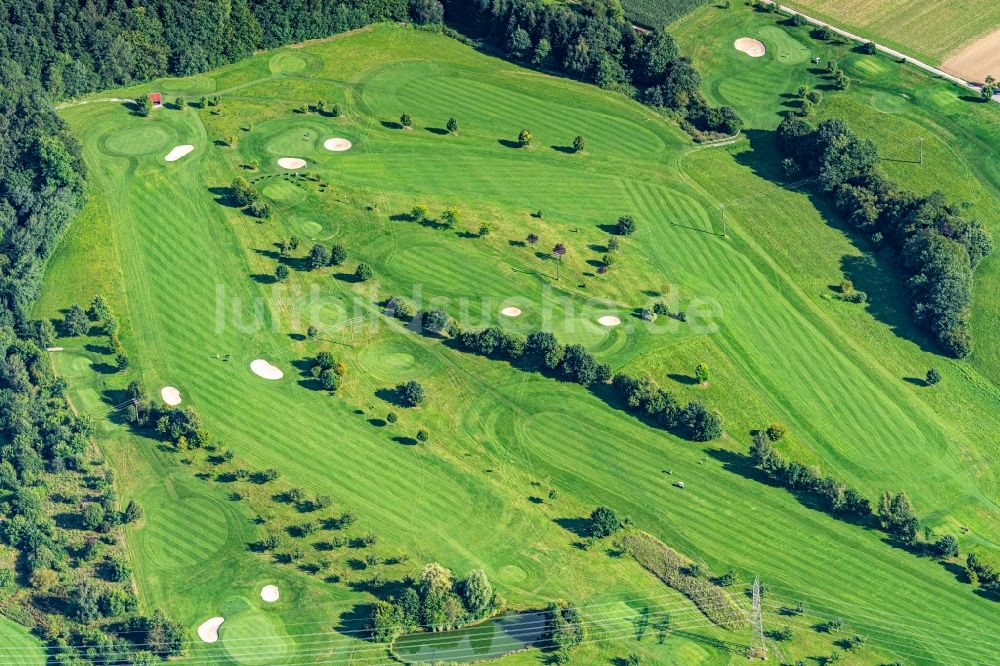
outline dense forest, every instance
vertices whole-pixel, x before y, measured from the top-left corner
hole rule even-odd
[[[936,340],[947,354],[960,358],[972,352],[972,338],[968,322],[972,301],[973,274],[977,266],[992,250],[992,240],[978,221],[964,217],[959,207],[949,203],[940,191],[924,196],[906,189],[891,181],[878,168],[879,156],[875,144],[858,136],[841,120],[827,120],[815,127],[801,118],[789,116],[779,126],[778,137],[785,160],[785,170],[791,177],[803,173],[816,178],[823,190],[833,196],[836,207],[856,230],[869,237],[875,247],[897,261],[904,275],[914,317]]]

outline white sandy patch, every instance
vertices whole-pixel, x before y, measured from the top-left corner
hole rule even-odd
[[[198,635],[201,640],[207,643],[215,643],[218,639],[218,629],[224,623],[224,618],[220,616],[221,617],[214,617],[201,624],[197,630]]]
[[[332,138],[324,141],[324,148],[330,151],[339,152],[348,150],[352,147],[352,143],[349,140],[341,138]]]
[[[501,310],[501,315],[508,317],[518,317],[522,314],[522,310],[516,307],[507,307]]]
[[[608,327],[612,327],[619,326],[621,323],[620,317],[608,315],[599,318],[598,321],[601,325]]]
[[[280,594],[278,587],[274,585],[265,585],[260,592],[261,599],[266,602],[271,603],[278,601]]]
[[[177,388],[170,386],[166,386],[161,389],[161,397],[168,406],[178,406],[181,402],[181,394]]]
[[[63,347],[59,346],[54,346],[52,347],[48,347],[47,346],[46,351],[51,352],[57,352],[62,351],[65,349]]]
[[[251,370],[257,375],[265,379],[272,380],[278,380],[282,378],[283,374],[282,370],[274,366],[264,359],[256,359],[250,363]]]
[[[764,44],[758,40],[744,37],[736,40],[734,43],[734,47],[738,50],[753,58],[759,58],[766,54],[766,48]]]
[[[300,169],[306,166],[307,162],[303,159],[299,158],[284,157],[277,160],[277,163],[280,167],[291,170]]]
[[[189,144],[181,145],[174,148],[164,157],[165,161],[172,162],[180,159],[190,153],[194,150],[194,146]]]

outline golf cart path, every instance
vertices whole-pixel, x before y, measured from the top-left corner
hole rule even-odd
[[[977,92],[981,92],[982,86],[946,72],[894,49],[893,49],[874,42],[877,50],[902,60],[935,75]],[[858,42],[865,43],[873,41],[860,36],[810,16],[792,8],[780,4],[772,0],[761,0],[767,4],[776,6],[778,10],[793,15],[798,15],[813,25],[827,28],[839,35]],[[1000,102],[1000,92],[992,97],[995,102]]]

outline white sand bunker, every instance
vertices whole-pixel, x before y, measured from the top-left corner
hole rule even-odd
[[[341,138],[332,138],[324,141],[324,148],[330,151],[339,152],[348,150],[352,147],[352,143],[349,140]]]
[[[278,587],[274,585],[265,585],[260,592],[261,599],[266,602],[271,603],[278,601],[280,595]]]
[[[518,317],[522,314],[522,310],[516,307],[507,307],[501,310],[501,315],[508,317]]]
[[[251,362],[250,367],[252,371],[255,374],[265,379],[272,380],[278,380],[282,378],[283,374],[282,370],[274,366],[264,359],[257,359]]]
[[[603,316],[598,319],[598,322],[602,325],[608,327],[613,327],[621,325],[621,321],[619,317],[615,316],[607,315],[609,316]]]
[[[766,52],[766,47],[761,41],[750,38],[739,38],[734,43],[734,47],[738,50],[753,58],[758,58],[764,56]]]
[[[280,167],[291,170],[300,169],[306,166],[307,162],[303,159],[297,158],[285,157],[277,160],[277,163]]]
[[[177,388],[170,386],[166,386],[161,389],[161,399],[169,406],[177,406],[182,402],[181,395]]]
[[[198,635],[201,640],[207,643],[214,643],[219,639],[218,630],[224,621],[224,617],[213,617],[199,626],[197,630]]]
[[[165,161],[172,162],[180,159],[190,153],[194,150],[194,145],[181,145],[174,148],[164,157]]]

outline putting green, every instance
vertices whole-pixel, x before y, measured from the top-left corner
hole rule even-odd
[[[299,54],[289,51],[281,51],[271,57],[268,63],[270,71],[276,74],[295,74],[303,72],[307,68],[308,64],[305,58]]]
[[[305,157],[310,156],[315,151],[319,133],[311,127],[297,126],[285,130],[269,139],[265,147],[267,151],[273,155],[282,156]]]
[[[758,37],[765,45],[769,53],[776,62],[787,65],[799,64],[808,60],[810,53],[809,49],[780,27],[768,25],[761,28],[758,33]]]
[[[208,562],[225,544],[230,532],[224,507],[221,503],[204,497],[188,497],[165,505],[156,513],[149,516],[144,544],[146,553],[159,567],[171,569],[189,567]]]
[[[261,193],[266,197],[274,201],[289,205],[293,204],[304,199],[307,195],[306,190],[301,186],[290,180],[280,179],[273,179],[261,189]]]
[[[865,80],[876,81],[886,76],[890,71],[889,66],[878,57],[866,56],[868,57],[858,57],[851,59],[846,63],[845,68],[848,72]]]
[[[437,369],[432,365],[414,355],[420,352],[400,339],[384,340],[370,346],[359,355],[359,362],[366,373],[379,381],[388,383],[423,378],[428,376]]]
[[[290,645],[287,636],[268,615],[261,611],[251,607],[233,616],[227,616],[226,621],[220,629],[220,640],[228,656],[233,660],[246,666],[262,666],[280,663],[288,653]]]
[[[901,113],[905,108],[910,103],[908,99],[899,94],[895,94],[887,92],[880,91],[873,94],[871,99],[871,103],[874,108],[885,113]]]
[[[298,233],[307,238],[312,239],[316,238],[322,234],[324,230],[323,225],[313,220],[303,219],[293,219],[292,226]]]
[[[149,123],[139,126],[135,126],[113,131],[104,138],[104,145],[109,153],[130,156],[143,155],[159,151],[165,148],[170,142],[170,135],[163,125]]]

